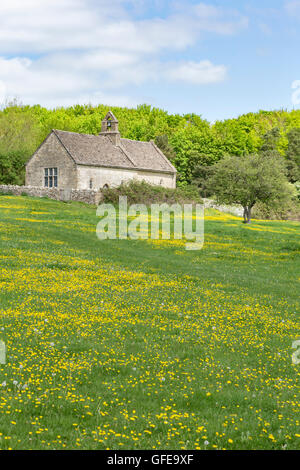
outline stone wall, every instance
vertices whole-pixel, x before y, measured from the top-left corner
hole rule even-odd
[[[167,188],[176,188],[176,174],[171,174],[147,171],[110,168],[77,165],[77,189],[85,189],[90,187],[90,181],[92,184],[92,188],[102,188],[106,185],[112,188],[120,186],[122,182],[124,183],[134,179],[138,181],[144,181],[153,185],[160,185]]]
[[[27,194],[25,195],[36,197],[47,197],[51,199],[62,201],[74,201],[81,202],[89,204],[98,205],[102,198],[102,193],[98,191],[88,190],[77,190],[71,189],[71,190],[55,188],[46,188],[27,186],[5,185],[0,185],[0,193],[7,193],[12,194],[18,196]]]
[[[58,168],[58,188],[77,188],[77,167],[74,161],[70,157],[66,150],[59,142],[54,133],[51,133],[44,142],[38,149],[32,158],[26,163],[26,174],[25,183],[27,186],[40,187],[44,187],[45,168]]]
[[[5,185],[0,185],[0,193],[9,193],[18,196],[26,194],[26,195],[36,197],[47,197],[52,199],[66,202],[69,201],[76,201],[94,205],[98,205],[101,201],[103,196],[101,191],[87,190],[64,189],[54,188],[48,188],[27,186]],[[243,215],[243,207],[238,205],[233,206],[223,205],[218,205],[213,199],[202,199],[206,208],[212,208],[225,213],[230,213],[241,218]]]
[[[217,210],[221,212],[228,213],[232,214],[238,217],[243,217],[243,207],[239,205],[220,205],[216,203],[217,202],[211,199],[207,199],[203,198],[203,200],[205,208],[212,208]]]

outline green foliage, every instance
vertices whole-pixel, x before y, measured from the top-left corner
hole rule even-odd
[[[174,160],[174,164],[178,172],[178,181],[179,185],[184,185],[190,183],[193,179],[193,173],[196,166],[200,164],[211,165],[218,161],[221,156],[218,151],[210,126],[204,122],[202,126],[196,126],[190,123],[184,128],[177,132],[170,138],[170,142],[176,154],[176,158]]]
[[[286,155],[287,162],[288,174],[290,181],[294,183],[300,180],[300,128],[295,128],[291,130],[287,133],[288,145]]]
[[[0,113],[0,155],[2,170],[0,181],[13,183],[24,180],[24,168],[19,166],[15,156],[17,154],[24,164],[43,140],[53,128],[89,134],[98,134],[101,129],[101,122],[110,108],[118,118],[122,136],[129,139],[149,141],[153,139],[176,167],[178,174],[178,186],[186,186],[196,179],[200,167],[210,167],[227,155],[241,156],[256,153],[261,150],[277,151],[287,158],[291,181],[296,181],[299,170],[299,148],[298,141],[300,125],[300,110],[250,113],[241,116],[236,119],[229,119],[211,124],[196,114],[180,115],[169,115],[166,111],[146,105],[141,105],[134,109],[107,106],[77,105],[67,108],[46,109],[38,105],[27,107],[14,102],[7,105]]]
[[[294,185],[297,195],[297,196],[300,202],[300,181],[297,181]]]
[[[225,158],[216,164],[214,170],[213,174],[210,179],[209,184],[220,203],[237,203],[242,205],[244,209],[244,222],[249,223],[251,219],[251,210],[258,201],[272,208],[277,207],[284,206],[290,201],[295,194],[294,189],[285,176],[285,166],[282,158],[278,158],[277,152],[271,153],[263,153],[239,157],[234,156]]]
[[[212,196],[213,194],[213,190],[209,185],[209,179],[211,176],[213,172],[214,168],[214,166],[207,165],[203,165],[199,164],[201,165],[196,165],[193,171],[193,177],[192,181],[193,185],[197,186],[201,195],[201,196],[206,198]]]
[[[17,103],[13,102],[5,109],[0,114],[0,184],[24,184],[25,164],[37,147],[41,140],[41,135],[39,127],[35,121],[32,112],[32,108],[19,106]]]
[[[170,189],[172,188],[164,188],[160,186],[151,185],[142,181],[133,180],[122,184],[117,188],[109,188],[103,189],[104,202],[108,203],[119,204],[119,196],[127,196],[128,204],[138,204],[142,203],[148,206],[154,203],[166,203],[170,204],[177,203],[184,203],[201,202],[198,190],[192,186],[186,186],[182,188]]]
[[[169,140],[167,135],[165,134],[166,135],[158,136],[155,139],[155,143],[164,154],[171,162],[175,160],[176,154],[173,148],[169,143]]]
[[[295,200],[291,200],[284,205],[280,206],[276,205],[275,207],[270,207],[260,202],[256,203],[254,207],[252,212],[253,218],[257,219],[266,220],[287,220],[300,221],[300,201]]]
[[[262,141],[262,145],[260,151],[261,152],[277,152],[278,150],[278,143],[281,136],[280,134],[280,130],[278,127],[274,127],[263,136]]]
[[[13,184],[20,185],[24,184],[24,156],[23,152],[19,151],[13,151],[15,152],[4,153],[0,153],[0,180],[1,184]]]

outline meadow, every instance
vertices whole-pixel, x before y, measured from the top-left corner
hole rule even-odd
[[[183,241],[97,240],[95,232],[97,222],[96,209],[77,203],[65,203],[42,199],[0,195],[0,338],[7,346],[7,362],[0,366],[0,449],[299,449],[299,386],[300,366],[292,363],[292,344],[300,335],[299,309],[300,267],[300,223],[294,222],[257,220],[247,227],[239,218],[212,210],[206,211],[204,248],[200,251],[186,251]]]

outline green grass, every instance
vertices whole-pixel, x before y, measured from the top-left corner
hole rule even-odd
[[[7,362],[0,369],[0,448],[25,449],[197,449],[299,449],[299,365],[292,365],[292,343],[300,336],[299,325],[300,250],[299,223],[277,221],[273,222],[256,221],[250,226],[243,225],[240,219],[210,210],[206,215],[204,250],[188,252],[179,241],[99,241],[95,234],[97,219],[94,208],[75,203],[65,204],[49,200],[24,197],[0,196],[0,339],[7,344]]]

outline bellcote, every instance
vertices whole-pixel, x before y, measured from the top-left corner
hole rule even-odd
[[[119,122],[111,111],[109,111],[106,116],[104,120],[102,122],[101,133],[98,135],[104,135],[109,137],[115,146],[116,145],[120,145],[121,141],[121,138],[119,130]]]

